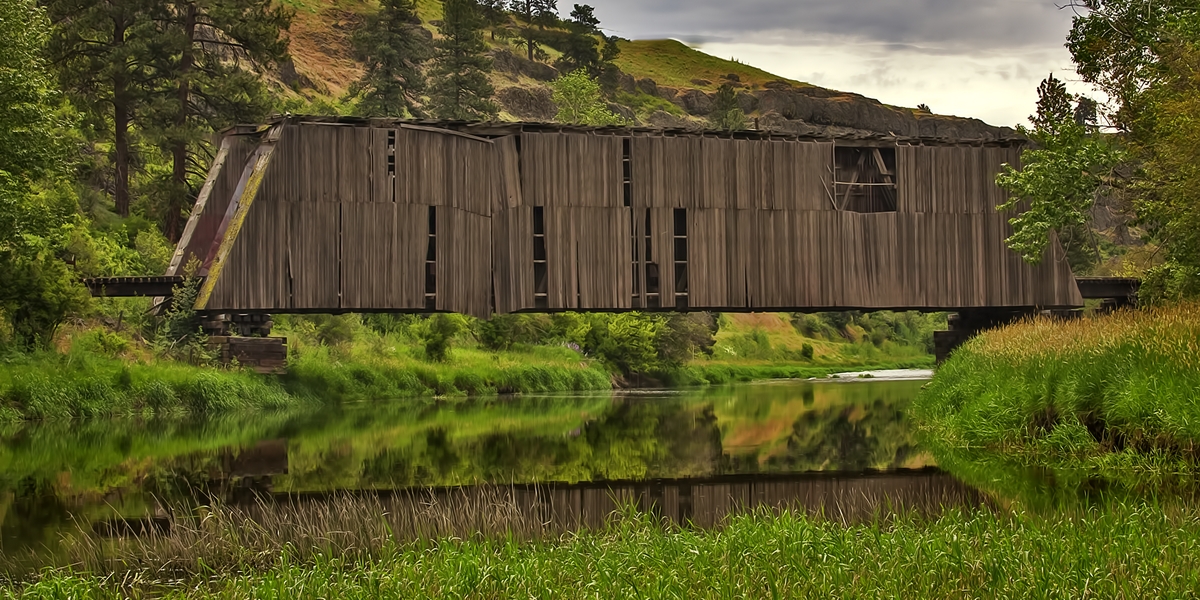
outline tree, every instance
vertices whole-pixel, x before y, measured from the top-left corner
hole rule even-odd
[[[130,208],[130,180],[134,154],[131,129],[147,99],[147,89],[155,76],[149,69],[151,45],[155,32],[149,15],[157,5],[147,0],[50,0],[44,3],[54,26],[47,51],[62,89],[70,95],[73,103],[87,118],[87,123],[99,139],[112,145],[112,192],[116,213],[128,217]]]
[[[578,28],[581,32],[586,33],[595,34],[599,33],[600,20],[594,15],[594,7],[587,5],[575,4],[570,15],[571,17],[572,26]]]
[[[418,103],[427,86],[420,65],[430,57],[429,45],[419,32],[420,22],[413,0],[383,0],[379,12],[369,16],[351,38],[355,53],[365,66],[364,76],[352,85],[349,95],[357,100],[358,111],[365,116],[423,116]]]
[[[162,219],[165,233],[173,242],[181,233],[181,221],[196,183],[207,170],[207,138],[211,132],[241,122],[259,122],[269,114],[273,102],[259,73],[286,58],[288,42],[282,34],[290,26],[292,12],[272,0],[176,0],[162,4],[158,19],[162,45],[155,67],[159,77],[161,95],[155,104],[153,122],[159,142],[171,158],[172,168],[169,178],[162,187]]]
[[[725,83],[720,86],[714,100],[714,107],[708,118],[709,124],[711,128],[726,131],[733,131],[745,129],[745,115],[738,102],[736,92],[730,83]]]
[[[512,12],[520,18],[524,23],[519,32],[520,44],[526,47],[528,54],[528,60],[533,61],[539,52],[538,46],[542,43],[545,27],[554,25],[558,23],[557,6],[557,0],[513,0],[511,7]]]
[[[1113,179],[1113,169],[1124,159],[1122,154],[1107,138],[1091,134],[1075,120],[1071,97],[1062,83],[1052,75],[1040,84],[1037,113],[1029,118],[1035,127],[1032,131],[1020,128],[1040,146],[1022,151],[1023,167],[1019,170],[1009,165],[1004,166],[996,182],[1009,193],[1011,199],[997,208],[1001,210],[1018,210],[1024,200],[1028,202],[1028,208],[1012,219],[1013,233],[1005,242],[1028,262],[1038,264],[1042,259],[1052,231],[1057,232],[1068,252],[1074,270],[1083,271],[1100,258],[1091,223],[1091,209],[1098,191]],[[1087,243],[1093,250],[1092,254],[1078,252]]]
[[[1133,183],[1134,207],[1138,221],[1146,230],[1148,241],[1157,244],[1162,251],[1163,262],[1145,272],[1140,298],[1147,301],[1174,300],[1200,296],[1200,46],[1195,43],[1179,46],[1163,58],[1169,74],[1141,98],[1139,134],[1131,139],[1131,150],[1142,163]]]
[[[438,28],[443,37],[435,43],[436,53],[429,77],[435,82],[431,86],[429,104],[432,112],[436,118],[458,120],[480,120],[494,118],[500,110],[491,100],[494,90],[487,77],[492,68],[492,61],[484,55],[486,48],[482,35],[484,21],[476,0],[443,0],[443,24]]]
[[[1127,149],[1132,177],[1127,189],[1132,200],[1134,222],[1144,227],[1146,241],[1157,246],[1162,263],[1146,271],[1139,296],[1144,302],[1200,295],[1200,195],[1200,173],[1196,153],[1200,132],[1196,124],[1200,118],[1200,43],[1200,15],[1193,0],[1164,0],[1153,2],[1134,0],[1078,0],[1087,10],[1074,20],[1067,44],[1080,76],[1106,93],[1111,103],[1104,112],[1108,122],[1122,132],[1121,140]]]
[[[622,125],[626,122],[621,116],[609,110],[602,98],[600,86],[596,80],[590,77],[586,71],[578,70],[562,76],[550,83],[553,93],[552,98],[558,109],[556,120],[563,123],[597,126]]]
[[[490,30],[491,39],[494,41],[497,39],[496,30],[507,23],[509,18],[507,11],[508,4],[507,0],[479,0],[479,5],[485,22]]]
[[[73,125],[63,114],[42,54],[50,32],[45,13],[30,0],[8,0],[0,4],[0,309],[21,346],[47,345],[64,317],[87,300],[57,253],[74,218],[74,198],[57,191],[54,180],[61,181],[68,169],[64,132]]]

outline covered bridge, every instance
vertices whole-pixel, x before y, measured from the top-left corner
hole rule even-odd
[[[1079,307],[1083,301],[1057,240],[1039,266],[1028,265],[1004,246],[1011,227],[995,209],[1006,197],[993,181],[1004,163],[1018,164],[1021,141],[967,142],[889,137],[812,139],[754,131],[729,134],[512,123],[479,124],[301,117],[227,131],[167,275],[178,275],[194,259],[205,279],[195,308],[210,313],[458,312],[479,316],[520,311],[663,309],[735,311],[877,309],[960,310],[975,308],[1031,309]]]

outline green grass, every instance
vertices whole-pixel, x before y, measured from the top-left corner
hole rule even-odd
[[[719,87],[727,74],[738,74],[740,83],[758,87],[770,81],[787,81],[798,86],[807,86],[808,84],[790,80],[742,63],[713,56],[692,48],[677,40],[637,40],[620,42],[621,53],[614,63],[623,71],[639,78],[649,77],[661,86],[712,91]],[[692,80],[708,80],[708,85],[696,84]]]
[[[232,410],[273,408],[300,403],[270,379],[247,371],[203,368],[170,361],[132,362],[77,351],[64,354],[49,352],[12,356],[0,365],[0,420],[81,418],[105,416],[228,411]]]
[[[171,586],[159,585],[153,572],[98,572],[45,571],[31,583],[0,588],[0,595],[13,598],[299,598],[531,598],[665,598],[906,597],[937,598],[1190,597],[1200,585],[1200,520],[1194,511],[1173,511],[1150,505],[1120,505],[1043,519],[1027,514],[951,511],[932,521],[906,517],[849,526],[785,512],[778,515],[765,512],[732,518],[725,527],[711,531],[664,527],[648,517],[627,514],[602,531],[573,534],[542,541],[520,541],[515,537],[442,539],[411,543],[388,543],[370,551],[320,552],[305,560],[288,551],[268,557],[266,569],[202,570]]]
[[[1044,320],[1029,321],[981,334],[954,353],[913,405],[913,413],[935,452],[1001,456],[1030,466],[1080,470],[1107,475],[1193,472],[1200,455],[1200,305],[1190,304],[1168,308],[1125,312],[1068,322]]]

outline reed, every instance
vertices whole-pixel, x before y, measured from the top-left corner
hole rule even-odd
[[[1034,465],[1117,471],[1194,469],[1200,455],[1200,304],[1184,304],[1170,307],[1125,311],[1067,322],[1036,318],[982,334],[961,347],[938,371],[932,383],[915,401],[911,410],[935,450],[999,453]]]
[[[1169,510],[1149,504],[1121,504],[1078,510],[1046,519],[1023,513],[952,510],[931,521],[909,516],[848,526],[787,511],[735,516],[718,529],[698,530],[667,525],[644,514],[620,513],[602,530],[525,540],[516,535],[451,537],[388,544],[373,554],[298,553],[292,544],[268,556],[252,553],[234,554],[245,560],[229,571],[228,562],[210,566],[201,575],[173,578],[146,572],[109,572],[79,569],[42,571],[32,581],[2,585],[0,595],[12,598],[293,598],[297,597],[386,598],[415,597],[458,598],[569,597],[573,598],[898,597],[946,598],[1189,597],[1200,584],[1200,516],[1193,510]]]

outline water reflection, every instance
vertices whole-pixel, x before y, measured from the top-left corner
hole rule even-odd
[[[198,504],[218,500],[237,503],[260,494],[304,496],[334,492],[458,487],[485,484],[559,484],[561,492],[599,498],[610,490],[661,490],[636,492],[646,505],[699,519],[698,505],[710,489],[729,496],[728,506],[754,505],[736,498],[768,498],[781,483],[760,476],[817,472],[848,474],[928,467],[933,460],[919,449],[902,414],[922,382],[884,382],[747,385],[679,393],[528,398],[461,402],[409,401],[318,410],[196,419],[37,424],[5,433],[0,445],[0,551],[49,544],[77,522],[99,524],[100,531],[119,532],[122,528],[155,526],[171,506]],[[813,491],[837,481],[852,496],[861,492],[842,479],[794,480],[787,495],[805,506],[827,506],[839,497]],[[871,474],[861,484],[878,488],[884,480]],[[690,490],[691,503],[667,501]],[[724,511],[704,509],[703,514],[718,518]],[[656,480],[685,481],[675,484],[642,484]],[[940,474],[917,471],[920,481]]]

